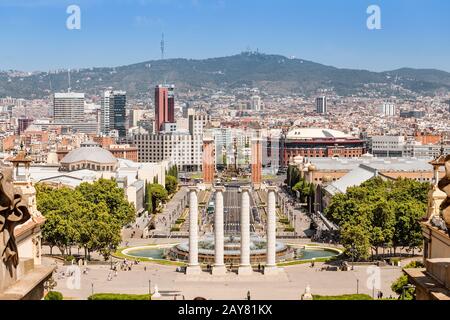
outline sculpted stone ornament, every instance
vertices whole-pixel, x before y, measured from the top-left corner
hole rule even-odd
[[[447,199],[447,194],[439,189],[437,185],[433,185],[428,195],[428,203],[427,220],[430,222],[433,218],[440,217],[441,206],[443,202]]]
[[[19,259],[16,241],[14,234],[15,228],[29,220],[31,216],[26,204],[22,200],[22,195],[14,193],[14,187],[12,181],[12,168],[3,168],[0,172],[0,257],[10,274],[12,276],[19,263]]]
[[[440,208],[442,211],[442,217],[446,223],[447,227],[450,227],[450,155],[448,155],[445,159],[445,169],[446,173],[443,179],[439,182],[438,186],[440,190],[444,192],[447,196],[447,197],[443,202]]]

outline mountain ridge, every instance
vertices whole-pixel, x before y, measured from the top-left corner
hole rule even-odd
[[[206,89],[217,90],[229,90],[245,85],[258,88],[269,93],[287,94],[292,93],[311,95],[322,89],[332,90],[341,95],[352,95],[363,96],[375,91],[379,96],[404,95],[431,95],[441,91],[450,91],[450,73],[436,69],[401,68],[394,70],[378,72],[361,69],[339,68],[298,58],[290,58],[280,55],[248,52],[224,57],[197,59],[178,58],[163,60],[152,60],[114,67],[83,68],[71,71],[72,90],[95,94],[107,87],[125,90],[133,97],[147,97],[155,84],[165,82],[175,84],[181,91]],[[68,85],[67,71],[53,72],[37,72],[27,76],[12,76],[6,72],[0,72],[0,97],[5,96],[32,98],[46,97],[53,92],[66,90]]]

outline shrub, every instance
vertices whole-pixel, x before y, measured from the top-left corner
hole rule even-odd
[[[75,261],[75,257],[72,255],[70,255],[66,257],[65,260],[69,262],[73,261],[74,259]]]
[[[420,261],[413,261],[411,262],[404,267],[404,269],[423,268],[425,267],[423,263]]]
[[[283,230],[286,232],[295,232],[295,228],[291,227],[288,227]]]
[[[402,276],[392,283],[391,287],[392,291],[396,293],[402,298],[405,300],[414,300],[415,298],[415,289],[413,288],[407,288],[405,287],[409,284],[407,275],[402,275]]]
[[[124,294],[104,293],[98,293],[100,294],[95,294],[88,297],[88,300],[96,300],[117,301],[138,300],[151,300],[151,296],[150,298],[148,294],[141,295],[131,294]]]
[[[47,295],[45,296],[44,300],[63,300],[63,297],[62,293],[55,291],[49,291]]]

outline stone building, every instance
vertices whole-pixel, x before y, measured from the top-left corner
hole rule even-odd
[[[74,171],[86,169],[96,171],[115,171],[118,166],[118,161],[111,152],[102,148],[97,144],[93,142],[88,142],[81,144],[81,147],[70,152],[60,161],[61,167],[60,166],[61,171]]]
[[[29,171],[31,160],[24,151],[20,151],[17,156],[8,160],[13,166],[8,166],[3,163],[0,164],[1,176],[1,195],[0,240],[0,252],[3,256],[0,260],[0,300],[39,300],[43,298],[46,290],[45,284],[51,277],[55,267],[43,266],[41,262],[41,227],[45,223],[45,219],[37,209],[36,198],[36,191],[31,181]],[[13,219],[9,219],[8,212],[12,206],[6,206],[11,196],[15,199],[14,207],[16,211]],[[16,222],[20,216],[23,221]]]
[[[424,237],[424,260],[425,268],[421,269],[404,269],[410,281],[416,288],[416,300],[450,300],[450,198],[450,155],[446,157],[442,156],[430,163],[434,166],[436,179],[433,187],[430,191],[429,196],[428,214],[426,218],[422,223],[422,230]],[[444,166],[446,170],[445,176],[439,181],[438,174],[439,168]]]

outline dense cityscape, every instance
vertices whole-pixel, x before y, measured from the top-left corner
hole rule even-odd
[[[228,57],[205,59],[166,59],[164,33],[161,39],[161,58],[128,66],[40,71],[0,70],[0,254],[0,300],[376,300],[449,300],[450,222],[450,75],[442,70],[406,69],[382,72],[333,68],[300,59],[250,50]],[[177,314],[200,312],[187,306]]]

